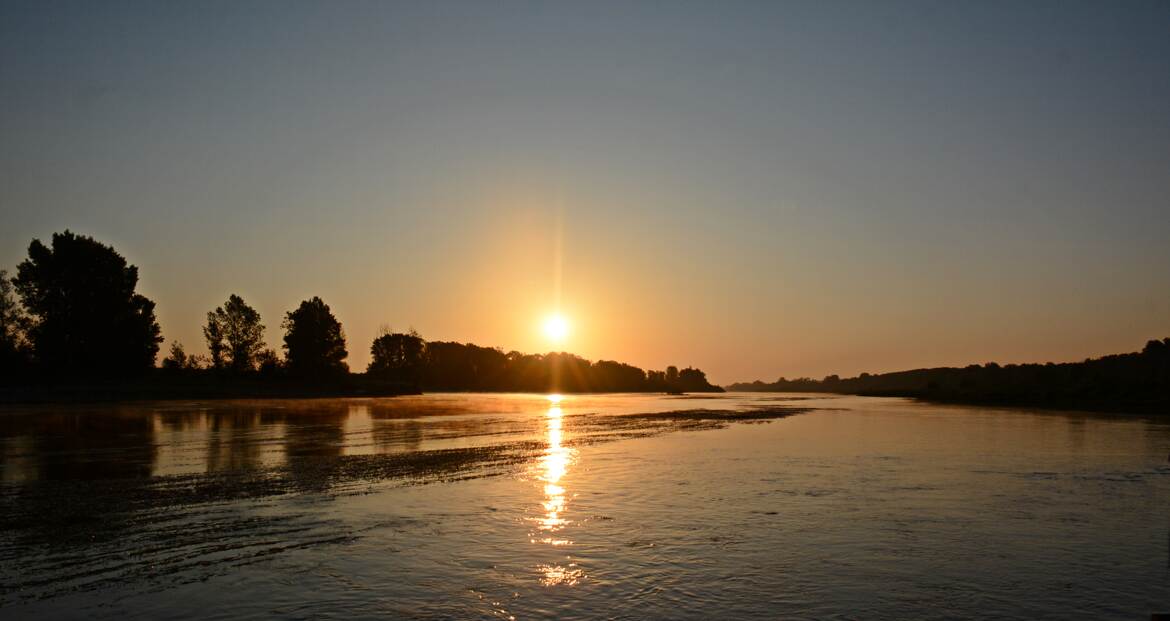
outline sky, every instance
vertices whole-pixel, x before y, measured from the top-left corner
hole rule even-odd
[[[1140,349],[1146,340],[1170,335],[1170,2],[1061,2],[186,2],[0,2],[0,269],[15,270],[31,241],[68,228],[111,244],[141,270],[140,290],[155,301],[164,336],[200,353],[204,315],[236,292],[261,312],[270,346],[280,345],[282,315],[310,296],[322,296],[345,327],[351,368],[363,370],[380,329],[417,329],[427,340],[453,340],[536,353],[556,349],[653,368],[698,365],[715,382],[884,371],[965,363],[1069,360]],[[544,317],[559,310],[572,325],[568,341],[555,346],[540,331]]]

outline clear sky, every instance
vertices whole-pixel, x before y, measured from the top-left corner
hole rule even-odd
[[[280,344],[280,316],[307,296],[322,296],[346,327],[352,368],[363,369],[378,328],[417,329],[427,338],[547,352],[540,321],[559,305],[573,326],[564,350],[651,367],[697,365],[718,382],[986,362],[1062,360],[1139,349],[1147,339],[1170,336],[1170,2],[1053,2],[413,2],[0,3],[0,267],[13,270],[31,241],[67,228],[110,242],[141,270],[141,290],[155,301],[164,336],[203,352],[200,330],[206,311],[238,292],[265,316],[269,344]]]

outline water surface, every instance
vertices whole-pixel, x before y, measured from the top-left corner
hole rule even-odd
[[[1133,619],[1170,606],[1170,425],[1159,419],[931,405],[896,399],[758,394],[683,396],[434,395],[389,399],[167,403],[103,406],[7,407],[0,411],[0,608],[5,617],[216,618],[268,617],[461,619],[466,618],[970,618]]]

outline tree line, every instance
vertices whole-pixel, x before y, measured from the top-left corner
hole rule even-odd
[[[400,335],[389,334],[375,341],[374,361],[369,372],[382,372],[375,364],[378,359],[377,349],[382,339],[393,343],[406,342],[413,355],[388,371],[417,383],[425,390],[450,390],[536,392],[552,389],[567,392],[722,392],[721,388],[711,385],[700,369],[669,366],[665,371],[647,371],[628,364],[607,360],[593,362],[568,353],[529,354],[454,342],[424,342],[416,334]]]
[[[914,397],[939,401],[1012,404],[1080,408],[1123,408],[1164,411],[1170,404],[1170,337],[1160,340],[1150,340],[1140,352],[1109,355],[1079,362],[1031,364],[975,364],[960,368],[952,367],[921,369],[879,374],[863,373],[850,379],[831,375],[818,380],[805,377],[794,379],[779,378],[776,382],[767,383],[760,381],[731,384],[728,389],[734,391],[821,392],[882,396]]]
[[[208,355],[188,354],[180,342],[172,342],[159,370],[154,367],[163,341],[153,302],[137,292],[138,270],[110,246],[67,230],[53,235],[49,246],[34,238],[14,277],[0,272],[0,382],[68,382],[153,377],[207,381],[237,381],[342,385],[361,388],[377,387],[399,391],[439,390],[608,392],[615,391],[719,391],[699,369],[669,367],[663,371],[646,371],[630,365],[606,360],[592,362],[568,353],[530,354],[452,342],[428,342],[415,332],[395,333],[384,331],[370,344],[371,360],[364,374],[351,373],[346,361],[348,355],[345,332],[330,308],[320,297],[311,297],[283,316],[281,354],[266,344],[261,314],[240,296],[232,293],[222,305],[208,311],[202,330]]]

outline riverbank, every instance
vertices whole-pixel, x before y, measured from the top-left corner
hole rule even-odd
[[[1170,338],[1149,341],[1140,352],[1110,355],[1078,362],[1055,363],[1005,364],[990,363],[960,367],[928,368],[877,374],[863,373],[850,379],[831,375],[819,380],[809,378],[781,379],[771,383],[759,381],[732,384],[726,387],[729,391],[752,392],[805,392],[914,398],[927,401],[988,406],[1019,406],[1032,408],[1170,414]]]
[[[836,394],[853,394],[858,396],[897,397],[909,398],[924,402],[932,403],[989,407],[1005,407],[1121,414],[1170,416],[1170,402],[1135,402],[1100,400],[1057,400],[978,397],[950,397],[937,395],[908,393],[904,394],[882,393],[832,393]]]
[[[0,404],[104,403],[150,401],[235,399],[283,399],[390,397],[424,394],[416,385],[369,378],[363,374],[354,374],[329,382],[306,382],[287,377],[267,377],[260,375],[233,376],[204,373],[169,374],[161,371],[138,379],[122,380],[50,383],[46,382],[0,385]],[[428,390],[424,392],[508,393],[530,391],[452,390]],[[566,394],[610,394],[603,392],[587,392],[570,390],[532,391],[532,395],[559,392]],[[656,391],[631,391],[647,394],[687,394]],[[697,393],[724,392],[721,388],[713,387],[712,391],[687,391]]]
[[[312,383],[284,377],[275,378],[255,376],[171,375],[161,372],[141,378],[126,380],[50,383],[42,382],[0,386],[0,404],[111,402],[224,399],[252,399],[371,397],[387,397],[420,394],[417,388],[399,383],[374,380],[357,375],[328,382]]]
[[[1004,408],[1023,408],[1062,411],[1079,411],[1099,413],[1170,416],[1170,402],[1160,401],[1136,402],[1101,399],[1095,400],[1055,399],[949,395],[914,390],[898,391],[845,391],[811,390],[782,390],[766,391],[790,394],[808,394],[843,395],[869,397],[887,397],[906,398],[928,403]],[[728,387],[728,393],[751,393],[764,391],[738,389],[734,387]]]

